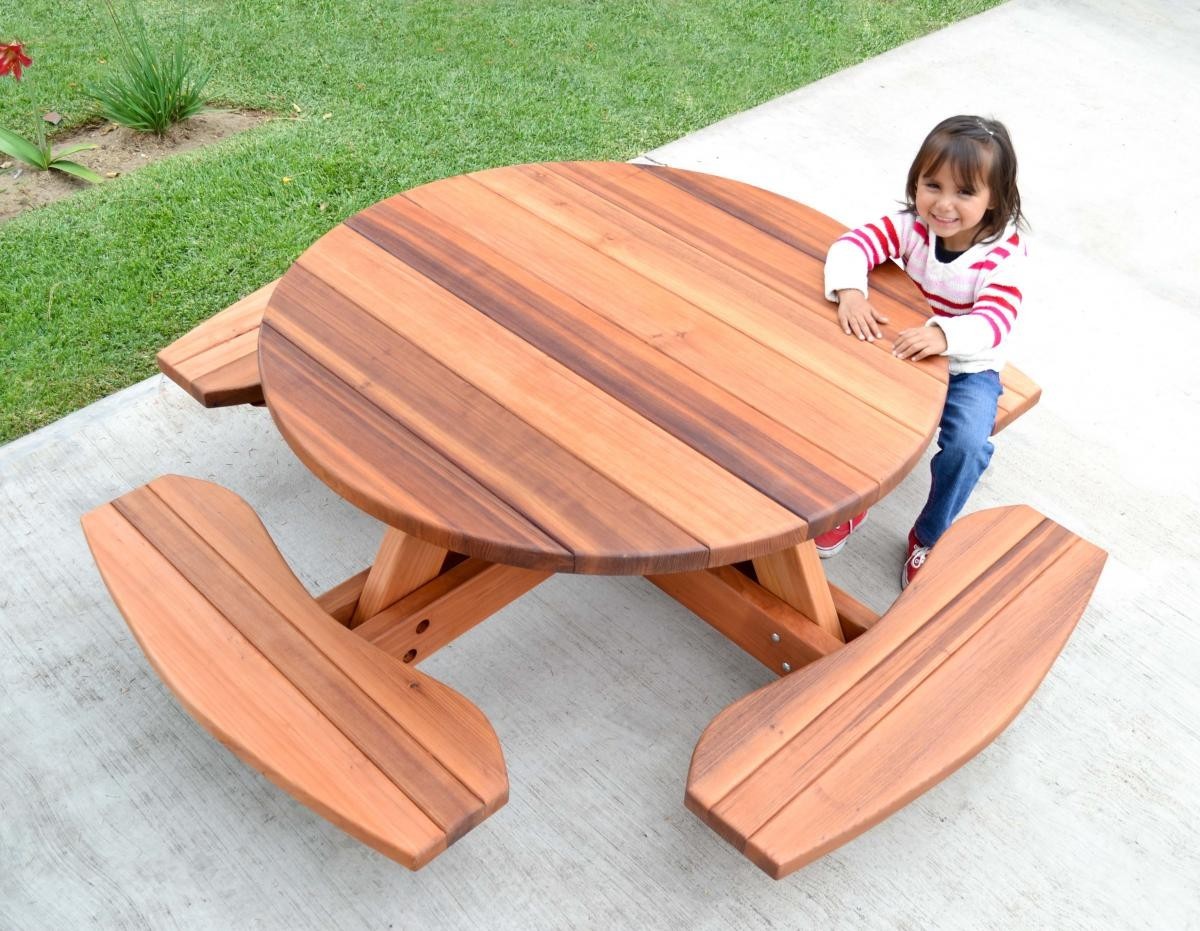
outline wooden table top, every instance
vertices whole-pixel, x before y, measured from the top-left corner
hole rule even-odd
[[[382,201],[335,228],[306,251],[280,281],[265,312],[258,349],[265,400],[281,432],[300,458],[340,495],[392,526],[448,549],[489,560],[551,571],[645,574],[701,569],[756,557],[801,542],[870,505],[897,484],[919,459],[939,421],[947,380],[945,359],[902,363],[889,352],[896,331],[925,321],[928,304],[901,270],[891,264],[871,274],[872,301],[891,318],[883,340],[871,344],[843,334],[822,291],[823,255],[844,226],[786,198],[738,182],[693,172],[623,163],[557,163],[506,167],[440,180]]]

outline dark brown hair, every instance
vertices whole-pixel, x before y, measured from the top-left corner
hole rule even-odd
[[[1017,182],[1017,161],[1008,130],[999,121],[971,115],[957,115],[944,120],[934,127],[922,144],[909,170],[905,190],[907,209],[914,213],[917,184],[922,176],[937,172],[945,162],[949,162],[956,181],[963,189],[973,190],[985,182],[990,191],[992,204],[984,215],[974,242],[988,241],[999,236],[1009,222],[1025,228]]]

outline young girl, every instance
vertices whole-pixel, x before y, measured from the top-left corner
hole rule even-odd
[[[929,551],[959,513],[989,462],[994,448],[989,440],[1001,391],[999,373],[1005,363],[1006,343],[1021,310],[1026,244],[1017,227],[1023,227],[1014,150],[1007,129],[998,121],[960,114],[940,122],[927,136],[908,171],[905,210],[848,232],[830,247],[825,266],[825,296],[838,303],[838,319],[846,334],[870,341],[882,336],[877,324],[889,322],[868,302],[867,273],[886,259],[898,259],[927,299],[934,314],[924,326],[900,331],[892,349],[896,357],[917,361],[936,354],[949,356],[949,386],[937,441],[940,449],[931,462],[932,479],[929,497],[908,535],[907,557],[901,572],[902,589],[915,577]],[[865,512],[814,539],[823,559],[838,552],[866,516]]]

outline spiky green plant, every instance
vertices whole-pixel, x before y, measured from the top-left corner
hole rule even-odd
[[[135,130],[162,135],[173,125],[195,116],[205,108],[204,90],[212,73],[200,67],[192,58],[185,33],[179,33],[168,48],[161,50],[150,40],[144,20],[130,3],[124,17],[118,15],[112,0],[104,0],[122,43],[114,70],[107,78],[91,88],[88,94],[98,102],[102,117]]]

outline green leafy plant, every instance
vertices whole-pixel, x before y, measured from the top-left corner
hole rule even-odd
[[[31,99],[31,104],[37,130],[36,142],[32,142],[7,129],[0,128],[0,151],[40,170],[57,170],[80,178],[91,183],[99,183],[102,179],[95,171],[65,157],[81,151],[96,148],[93,144],[76,144],[55,150],[46,138],[43,123]],[[23,43],[15,40],[5,44],[0,44],[0,77],[11,74],[15,82],[20,82],[24,70],[32,65],[33,61]]]
[[[104,0],[122,44],[113,75],[89,90],[90,96],[98,102],[103,117],[134,130],[162,135],[174,124],[188,119],[203,111],[207,102],[202,93],[211,76],[210,72],[199,67],[192,59],[184,36],[180,33],[167,50],[161,51],[150,41],[144,20],[132,5],[128,4],[126,17],[119,16],[112,0]]]

